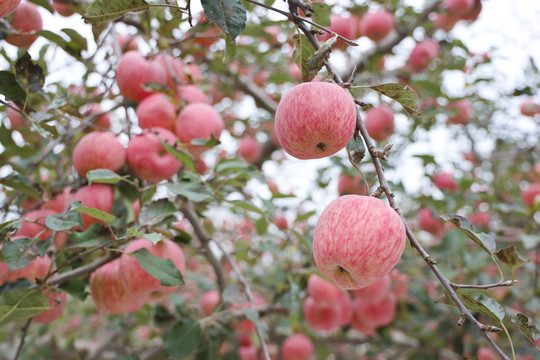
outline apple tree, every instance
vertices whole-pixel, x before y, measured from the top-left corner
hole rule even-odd
[[[0,6],[0,347],[5,359],[431,359],[536,359],[540,352],[540,158],[540,111],[538,57],[530,56],[511,68],[526,75],[521,82],[510,82],[500,71],[501,54],[496,47],[485,53],[475,50],[466,31],[482,21],[496,1],[468,0],[392,1],[314,0],[109,0],[6,0]]]

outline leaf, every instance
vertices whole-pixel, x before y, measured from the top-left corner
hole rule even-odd
[[[216,167],[215,170],[216,173],[222,173],[230,171],[239,171],[244,170],[250,167],[250,165],[244,162],[232,159],[224,159],[219,162]]]
[[[194,351],[198,346],[201,340],[202,334],[202,328],[199,322],[196,319],[188,318],[182,320],[174,325],[171,331],[164,333],[162,337],[163,339],[163,348],[166,355],[169,359],[184,359]]]
[[[15,101],[19,100],[23,102],[26,98],[26,93],[23,89],[19,84],[15,76],[12,72],[8,71],[0,71],[0,94],[4,95],[7,99]]]
[[[0,179],[0,184],[20,191],[30,196],[35,197],[41,197],[42,191],[38,184],[36,184],[31,181],[26,177],[22,176],[18,174],[12,174]]]
[[[136,12],[146,10],[151,6],[143,0],[95,0],[88,8],[86,13],[82,18],[88,23],[95,23],[113,20],[119,18],[129,11]]]
[[[411,88],[409,86],[395,83],[387,83],[389,84],[384,84],[372,86],[370,88],[377,91],[382,94],[387,96],[395,100],[401,104],[409,114],[418,116],[420,113],[417,108],[418,96],[416,92]]]
[[[362,160],[365,156],[366,151],[365,146],[363,140],[361,136],[357,136],[359,137],[355,140],[353,136],[349,142],[346,148],[348,152],[350,161],[355,165],[358,165]]]
[[[536,342],[537,342],[540,337],[540,332],[538,328],[530,318],[523,314],[519,313],[511,318],[512,322],[516,324],[524,334],[531,343],[540,351]]]
[[[295,45],[295,50],[293,54],[293,58],[295,62],[301,71],[302,75],[302,81],[307,82],[311,81],[315,77],[316,73],[312,73],[307,66],[307,62],[311,56],[315,53],[315,50],[305,35],[299,35],[297,34],[293,36],[293,40]]]
[[[268,227],[268,223],[264,217],[260,217],[262,218],[257,219],[254,224],[258,235],[262,235],[267,232]]]
[[[88,215],[102,221],[107,224],[111,222],[117,218],[113,215],[104,211],[94,208],[87,207],[82,205],[81,201],[77,201],[72,203],[71,208],[73,210],[75,210]]]
[[[203,184],[193,182],[179,181],[181,182],[171,184],[169,183],[164,185],[172,192],[178,195],[184,196],[195,203],[200,202],[208,201],[214,199],[212,192],[207,186]]]
[[[196,172],[197,172],[197,168],[194,160],[190,154],[190,153],[185,150],[179,149],[176,148],[163,141],[162,140],[162,144],[169,153],[173,156],[191,171]]]
[[[11,321],[17,321],[21,322],[40,313],[45,310],[48,310],[50,307],[49,303],[45,295],[40,291],[36,289],[18,289],[3,293],[0,297],[0,327]]]
[[[42,241],[35,238],[20,238],[6,243],[2,248],[1,251],[4,257],[4,261],[8,266],[11,271],[28,267],[38,256],[43,257],[49,244],[49,241]]]
[[[238,200],[234,200],[232,201],[228,201],[234,206],[243,209],[253,212],[257,213],[263,216],[265,215],[265,213],[255,205],[252,203],[248,201]]]
[[[61,289],[70,295],[82,301],[84,301],[88,295],[88,292],[86,292],[86,284],[83,280],[76,278],[72,278],[65,282],[60,285]]]
[[[455,214],[444,214],[439,216],[444,220],[452,223],[459,228],[460,231],[464,233],[467,237],[473,241],[483,249],[491,256],[496,248],[496,244],[494,239],[490,235],[483,233],[474,233],[472,225],[466,218]]]
[[[512,272],[516,269],[523,266],[529,262],[530,262],[530,258],[526,260],[520,257],[515,246],[511,246],[509,247],[495,252],[495,254],[499,260],[511,268]]]
[[[43,70],[40,66],[33,62],[29,54],[26,51],[17,61],[15,64],[14,69],[15,74],[19,83],[24,90],[30,92],[37,92],[42,89],[45,82],[45,78]]]
[[[70,210],[63,213],[47,216],[45,219],[45,225],[50,229],[54,231],[60,231],[69,230],[73,228],[78,226],[82,227],[83,225],[81,214],[76,211]]]
[[[302,222],[307,220],[312,217],[312,216],[316,214],[316,211],[310,211],[302,214],[298,214],[296,218],[295,222]]]
[[[172,214],[176,213],[177,211],[176,207],[167,199],[160,199],[147,204],[141,209],[139,217],[139,223],[142,225],[155,225],[159,223],[167,217]]]
[[[152,255],[146,248],[142,248],[132,253],[127,253],[136,259],[139,265],[145,269],[148,273],[150,275],[159,280],[161,285],[166,286],[171,286],[184,285],[184,280],[180,271],[173,262],[171,259],[165,259]]]
[[[325,27],[329,27],[331,24],[330,18],[331,10],[331,6],[322,2],[316,2],[318,3],[313,3],[310,5],[314,8],[314,12],[312,16],[313,21],[318,24]]]
[[[154,245],[158,243],[161,239],[161,234],[159,233],[154,233],[144,234],[139,232],[136,228],[132,227],[129,227],[126,232],[148,240],[152,242]]]
[[[310,74],[315,74],[319,72],[325,64],[329,57],[333,47],[337,41],[337,35],[332,37],[323,43],[321,47],[313,53],[306,62],[307,69],[309,70]]]
[[[114,172],[110,170],[106,169],[98,169],[92,170],[87,172],[87,177],[89,184],[96,183],[114,184],[124,179],[128,178],[128,176],[121,176]]]
[[[20,278],[13,282],[9,281],[3,284],[0,288],[0,295],[1,295],[10,291],[18,289],[27,289],[32,287],[35,286],[35,283],[25,278]]]
[[[456,293],[463,304],[466,308],[474,312],[478,312],[491,318],[497,321],[501,321],[505,318],[505,313],[503,307],[495,300],[488,297],[484,295],[480,295],[479,297],[472,297],[457,291]],[[447,294],[446,294],[436,302],[452,306],[456,306],[456,304],[451,300]]]
[[[201,3],[204,10],[204,13],[208,20],[214,23],[221,28],[224,32],[230,36],[230,42],[234,42],[235,38],[244,31],[247,18],[245,10],[240,0],[201,0]]]

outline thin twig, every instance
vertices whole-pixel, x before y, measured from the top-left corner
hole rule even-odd
[[[15,355],[13,359],[16,360],[18,359],[21,353],[24,346],[25,341],[28,330],[32,321],[32,318],[29,318],[26,322],[24,326],[21,331],[22,331],[22,333],[20,341]]]
[[[499,287],[506,287],[514,285],[518,280],[510,280],[506,281],[501,281],[497,283],[482,285],[465,284],[461,284],[451,283],[452,288],[457,289],[487,289]]]

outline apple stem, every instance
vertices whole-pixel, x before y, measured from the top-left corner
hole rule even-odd
[[[326,149],[326,144],[321,142],[317,144],[317,146],[320,150],[325,151]]]

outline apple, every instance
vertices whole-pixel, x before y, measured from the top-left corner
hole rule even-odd
[[[91,208],[95,208],[108,213],[112,213],[114,198],[114,190],[112,186],[97,183],[82,187],[76,191],[71,200],[72,202],[81,201],[82,205]],[[91,225],[101,221],[85,213],[81,213],[83,225],[83,230],[86,230]]]
[[[134,218],[135,222],[138,222],[139,220],[139,215],[141,210],[141,206],[140,201],[141,200],[137,199],[132,203],[132,207],[134,214]]]
[[[160,93],[156,93],[144,98],[138,105],[136,110],[139,126],[144,129],[154,127],[158,127],[173,131],[174,127],[174,123],[177,115],[176,107],[172,102],[172,98]]]
[[[114,314],[120,314],[134,311],[142,307],[145,303],[144,299],[140,297],[133,297],[127,292],[120,274],[120,259],[118,258],[103,265],[97,269],[91,274],[89,283],[91,295],[98,309],[101,311]]]
[[[446,9],[449,13],[459,16],[465,15],[474,10],[475,0],[445,0],[442,6],[442,8]]]
[[[307,324],[312,328],[316,330],[330,331],[340,326],[342,319],[342,314],[338,303],[331,304],[321,303],[317,302],[313,297],[310,296],[306,298],[303,307],[303,313]]]
[[[329,156],[337,152],[347,145],[354,133],[357,119],[355,102],[349,93],[338,85],[324,82],[310,82],[296,85],[282,98],[278,106],[275,117],[275,133],[280,144],[288,154],[299,159],[315,159]]]
[[[247,320],[242,320],[235,324],[235,329],[240,338],[247,338],[256,331],[256,327],[252,320],[246,319]],[[266,301],[261,295],[257,293],[252,293],[253,297],[254,307],[260,307],[265,305]],[[249,301],[246,302],[234,304],[231,305],[232,308],[250,308],[251,306]]]
[[[535,200],[540,196],[540,182],[535,182],[537,183],[531,183],[526,186],[521,192],[521,197],[523,202],[527,207],[531,207],[535,204]]]
[[[473,226],[483,227],[487,227],[490,223],[491,222],[491,218],[490,214],[486,212],[481,212],[479,211],[472,214],[468,217],[468,219]]]
[[[439,43],[432,39],[426,39],[425,41],[419,42],[411,52],[408,61],[408,65],[411,71],[415,73],[421,72],[427,69],[431,62],[439,55],[440,49]]]
[[[491,348],[483,347],[479,347],[477,351],[477,355],[476,355],[479,360],[495,360],[499,358]]]
[[[216,26],[209,29],[207,29],[201,32],[194,35],[193,42],[202,46],[203,47],[208,48],[213,44],[220,39],[221,31],[222,30],[218,27]]]
[[[357,311],[353,311],[353,316],[351,320],[351,327],[355,330],[361,334],[365,336],[374,336],[375,334],[376,327],[368,323],[362,314]]]
[[[70,200],[72,196],[71,192],[71,188],[67,186],[63,188],[62,193],[57,194],[53,199],[46,202],[42,205],[41,209],[46,210],[51,210],[57,213],[62,213],[69,208]]]
[[[119,268],[121,281],[124,285],[127,292],[133,297],[140,299],[145,302],[160,302],[164,300],[177,290],[180,286],[164,286],[160,284],[159,280],[149,274],[140,266],[135,258],[127,254],[143,248],[147,249],[152,255],[165,259],[170,259],[180,271],[184,275],[186,271],[186,266],[183,252],[179,245],[168,239],[164,238],[156,244],[146,239],[141,238],[130,241],[125,249],[125,253],[121,255]]]
[[[96,131],[86,134],[76,145],[72,153],[73,163],[76,170],[81,177],[86,178],[87,172],[96,169],[108,169],[115,172],[122,168],[126,161],[126,151],[115,135],[105,132]]]
[[[206,315],[207,316],[211,314],[219,303],[221,302],[221,298],[220,294],[218,290],[211,290],[204,292],[201,298],[200,302],[201,308],[205,316]]]
[[[6,263],[0,261],[0,286],[9,281],[14,282],[20,278],[24,278],[34,282],[38,279],[45,278],[48,274],[53,265],[51,258],[47,254],[43,257],[36,257],[27,267],[11,271]],[[26,236],[14,236],[10,238],[10,241],[28,237]]]
[[[56,12],[60,15],[64,17],[69,17],[74,14],[76,13],[76,12],[74,8],[73,9],[74,3],[65,2],[61,1],[53,0],[52,2],[52,6]]]
[[[524,99],[520,106],[520,113],[526,116],[533,117],[538,113],[540,112],[540,107],[539,105],[535,103],[534,99],[529,97]]]
[[[323,275],[341,288],[351,290],[363,288],[373,283],[391,271],[399,260],[404,250],[406,238],[405,229],[402,219],[388,204],[379,199],[373,197],[356,195],[344,195],[333,201],[326,207],[317,222],[314,233],[313,242],[313,250],[315,263]]]
[[[409,277],[405,274],[396,269],[395,269],[391,271],[390,275],[393,285],[392,291],[395,297],[399,298],[407,293],[409,285]]]
[[[460,17],[464,20],[471,21],[475,21],[479,16],[481,12],[482,8],[482,0],[474,0],[474,4],[472,8],[467,12]]]
[[[339,301],[340,298],[343,291],[328,281],[319,276],[315,274],[311,274],[308,280],[307,289],[309,296],[313,298],[318,304],[334,304]]]
[[[337,307],[339,311],[339,315],[338,326],[343,327],[350,323],[353,315],[353,302],[351,296],[346,292],[342,291],[339,298],[338,302]]]
[[[189,144],[192,140],[199,139],[209,140],[212,136],[217,139],[219,139],[224,126],[223,120],[219,113],[211,106],[205,103],[192,103],[185,106],[180,112],[176,120],[175,127],[175,132],[182,142]],[[190,149],[195,150],[196,148],[190,145]]]
[[[459,190],[459,186],[455,180],[451,172],[439,172],[433,175],[433,182],[435,186],[441,190],[445,190],[454,195]]]
[[[386,10],[381,9],[373,12],[368,12],[363,15],[360,24],[360,32],[367,37],[373,41],[377,43],[384,39],[394,28],[394,17],[391,13]]]
[[[123,53],[130,51],[138,51],[139,49],[138,42],[138,38],[136,35],[122,34],[117,34],[116,36],[116,40],[118,43],[120,48]]]
[[[331,24],[328,29],[347,39],[352,40],[356,39],[358,36],[358,26],[356,21],[352,16],[347,17],[335,14],[331,14],[330,17]],[[340,49],[346,49],[349,45],[345,42],[339,39],[337,40],[336,47]],[[323,35],[318,36],[319,41],[323,42],[333,37],[333,35],[325,32]]]
[[[436,27],[445,31],[446,32],[450,32],[456,24],[460,19],[461,18],[455,15],[456,14],[448,13],[436,13],[435,16],[434,21],[433,21]]]
[[[279,214],[276,214],[273,219],[273,220],[275,224],[280,230],[285,231],[287,230],[289,226],[287,218],[283,215]]]
[[[203,103],[210,104],[210,101],[208,97],[198,86],[192,85],[181,85],[177,87],[176,98],[178,102],[186,104],[197,103]]]
[[[44,241],[48,239],[52,235],[53,231],[48,229],[45,225],[45,220],[47,216],[54,215],[57,213],[51,210],[39,210],[32,210],[24,214],[22,218],[33,222],[23,221],[21,222],[21,226],[15,233],[16,236],[23,236],[28,238],[32,238],[37,237],[37,239]]]
[[[150,83],[157,83],[165,86],[167,82],[167,74],[159,62],[145,59],[138,51],[127,51],[121,58],[117,66],[116,73],[116,81],[121,94],[126,98],[135,102],[140,102],[146,97],[154,92],[143,89],[143,85]]]
[[[94,129],[105,130],[109,130],[111,126],[111,118],[109,114],[104,111],[99,103],[93,103],[86,106],[81,109],[81,114],[86,117],[92,117],[92,115],[101,114],[98,118],[93,121],[92,126],[88,129],[92,130]]]
[[[254,345],[249,345],[247,346],[239,346],[238,349],[238,356],[239,360],[257,360],[258,358],[258,348]]]
[[[42,30],[42,19],[37,5],[28,1],[20,3],[16,8],[11,18],[11,26],[16,32],[27,33],[34,32]],[[30,35],[26,34],[22,35],[16,35],[10,34],[5,39],[6,42],[17,47],[22,48],[30,47],[35,40],[37,39],[38,35]]]
[[[355,298],[353,305],[357,317],[362,317],[364,322],[368,325],[375,328],[388,325],[393,321],[397,311],[397,300],[393,293],[389,292],[383,300],[375,303],[368,303],[359,298]]]
[[[370,285],[361,289],[353,290],[354,298],[359,298],[363,301],[369,303],[376,303],[381,301],[387,296],[390,291],[391,285],[391,280],[390,275],[386,275],[381,278]]]
[[[51,309],[46,310],[35,316],[32,319],[33,322],[47,324],[52,322],[58,318],[62,314],[67,302],[67,294],[58,290],[48,289],[44,289],[43,293],[48,299],[49,304],[51,307]]]
[[[314,353],[314,346],[310,338],[303,334],[293,334],[286,339],[283,343],[281,347],[281,356],[282,360],[312,360]]]
[[[270,72],[268,70],[264,70],[264,69],[255,74],[253,77],[253,81],[256,85],[260,87],[264,87],[266,83],[269,76],[270,76]]]
[[[251,164],[256,164],[260,158],[262,154],[262,147],[252,136],[244,135],[240,140],[238,145],[237,154],[241,157],[247,162]]]
[[[157,127],[145,131],[131,139],[128,145],[126,153],[127,158],[127,162],[132,173],[139,178],[147,181],[153,183],[169,179],[178,172],[182,165],[177,159],[166,150],[161,141],[163,141],[172,146],[176,143],[177,138],[170,130]]]
[[[394,133],[394,115],[392,110],[387,106],[383,105],[376,107],[370,108],[366,113],[364,123],[370,137],[377,141],[381,141],[385,140],[389,137]]]
[[[344,173],[339,176],[337,188],[339,196],[348,194],[365,195],[369,195],[369,187],[364,177],[361,175],[350,176],[350,175]]]
[[[417,216],[418,224],[421,230],[425,231],[433,235],[438,235],[444,232],[444,223],[436,219],[435,218],[430,208],[424,207],[418,211]]]
[[[448,116],[448,122],[455,124],[465,124],[469,122],[474,116],[474,112],[471,104],[469,100],[464,98],[453,102],[448,105],[448,110],[451,110],[456,114]]]
[[[14,130],[25,127],[24,126],[24,119],[20,112],[12,108],[13,106],[17,109],[20,109],[14,104],[10,104],[7,108],[6,114],[9,120],[11,125],[11,129]]]
[[[1,2],[0,3],[0,18],[4,18],[13,12],[17,7],[20,4],[21,0],[5,0]]]

